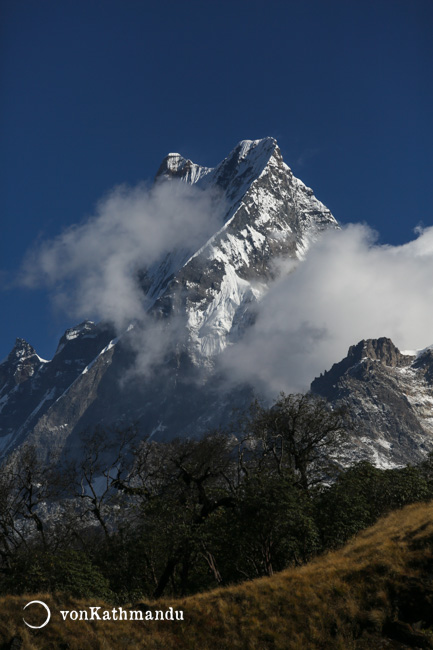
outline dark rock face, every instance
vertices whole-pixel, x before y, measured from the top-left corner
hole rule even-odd
[[[379,339],[362,340],[356,345],[350,347],[346,358],[339,362],[334,364],[330,370],[325,372],[321,377],[317,378],[312,382],[311,387],[312,391],[327,397],[333,397],[335,390],[335,384],[343,374],[350,370],[352,375],[357,372],[364,372],[374,366],[368,361],[380,361],[384,366],[395,367],[404,367],[412,363],[413,357],[406,355],[402,355],[390,339],[383,337]]]
[[[383,338],[364,340],[354,346],[349,347],[348,357],[352,357],[358,361],[360,361],[365,358],[381,361],[384,365],[394,367],[398,365],[408,365],[412,360],[410,356],[402,355],[398,349],[389,338],[381,337]]]
[[[345,405],[351,414],[356,434],[351,436],[349,447],[342,450],[342,456],[349,459],[351,455],[358,459],[366,458],[383,467],[419,462],[433,447],[433,355],[430,349],[417,356],[403,355],[388,338],[381,339],[362,341],[348,350],[348,356],[311,383],[311,390],[337,405]]]
[[[24,339],[17,338],[15,344],[6,361],[0,365],[0,385],[8,384],[11,386],[20,384],[25,381],[34,374],[35,370],[39,365],[40,361],[33,347],[27,343]]]

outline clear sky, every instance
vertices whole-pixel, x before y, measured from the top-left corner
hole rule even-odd
[[[17,336],[27,339],[42,357],[50,358],[65,327],[73,325],[69,316],[52,310],[47,293],[10,287],[26,250],[37,240],[49,238],[92,214],[96,201],[116,184],[153,178],[162,158],[172,150],[200,163],[214,167],[240,140],[275,136],[287,163],[341,222],[365,222],[379,231],[382,243],[399,244],[412,239],[417,224],[432,225],[433,115],[433,0],[166,0],[162,2],[134,0],[1,0],[0,37],[1,146],[0,159],[0,283],[0,360],[9,352]]]

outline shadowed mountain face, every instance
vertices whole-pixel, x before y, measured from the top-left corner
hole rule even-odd
[[[114,336],[114,330],[105,324],[96,325],[89,320],[75,327],[67,330],[61,339],[53,359],[49,361],[39,358],[32,346],[22,339],[17,339],[14,347],[8,357],[0,366],[0,442],[2,454],[6,453],[26,440],[35,427],[41,422],[61,398],[65,397],[77,379],[86,374],[86,368],[109,343]]]
[[[198,435],[205,430],[227,422],[233,407],[246,406],[252,395],[248,386],[226,391],[224,378],[215,371],[215,362],[221,352],[239,338],[254,321],[254,306],[267,291],[268,284],[275,276],[275,261],[279,258],[301,260],[313,240],[325,229],[339,227],[329,210],[314,197],[313,192],[294,176],[283,160],[274,138],[253,141],[243,141],[215,168],[202,167],[176,154],[169,154],[162,163],[154,183],[184,182],[210,192],[222,215],[219,228],[199,250],[176,250],[150,266],[143,265],[136,277],[149,310],[145,322],[137,322],[120,335],[107,324],[96,325],[88,321],[66,332],[53,359],[49,361],[41,360],[29,344],[19,340],[7,360],[0,365],[0,442],[2,453],[6,454],[26,440],[36,444],[42,457],[79,453],[81,432],[99,425],[126,425],[137,421],[141,432],[167,439],[177,435]],[[144,357],[152,355],[159,344],[160,349],[156,362],[147,365],[145,374],[139,371]]]
[[[355,459],[368,459],[383,468],[419,462],[429,451],[433,451],[433,349],[427,349],[415,354],[402,354],[388,338],[382,338],[375,340],[363,340],[349,349],[347,357],[332,366],[330,370],[311,383],[311,391],[324,397],[335,405],[345,405],[348,409],[355,428],[342,454],[346,462]]]

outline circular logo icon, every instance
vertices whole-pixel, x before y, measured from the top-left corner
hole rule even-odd
[[[51,617],[51,612],[49,608],[43,601],[35,600],[31,601],[25,605],[23,609],[25,610],[29,605],[36,604],[42,605],[45,609],[47,613],[47,617],[45,621],[41,624],[43,625],[35,626],[30,624],[26,622],[24,618],[23,619],[24,623],[29,627],[33,629],[38,629],[42,628],[47,625]]]

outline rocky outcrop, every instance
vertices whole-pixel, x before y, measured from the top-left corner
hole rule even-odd
[[[341,450],[343,459],[351,462],[355,459],[367,459],[382,467],[389,467],[419,462],[429,451],[433,451],[433,355],[430,349],[411,355],[401,353],[389,338],[382,338],[375,340],[364,340],[349,349],[347,357],[332,366],[330,370],[314,380],[311,385],[311,391],[324,397],[334,404],[346,406],[352,420],[353,428],[346,447]]]

